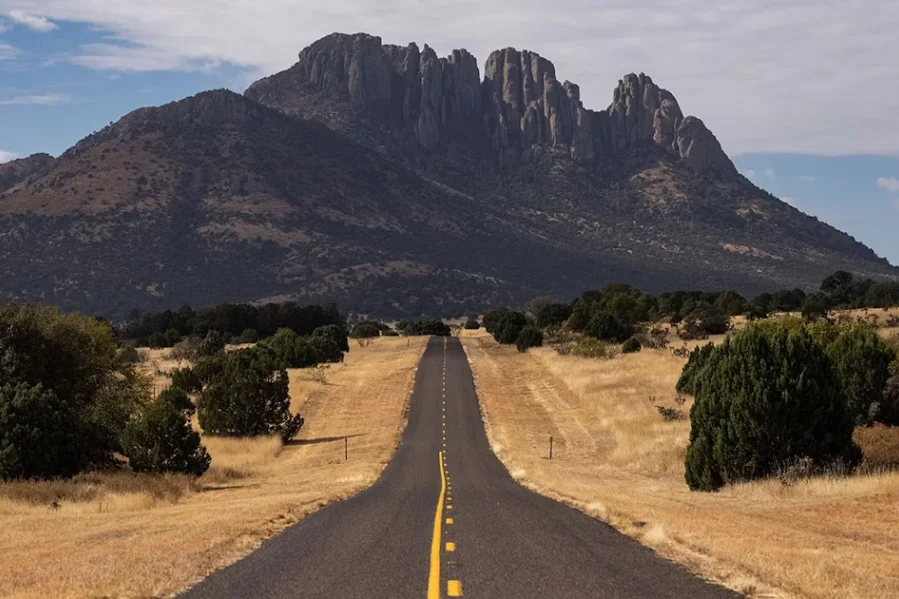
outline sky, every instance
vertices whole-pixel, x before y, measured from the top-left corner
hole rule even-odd
[[[616,82],[627,72],[644,72],[676,96],[684,112],[702,118],[743,173],[757,184],[865,242],[894,263],[899,263],[899,238],[886,229],[899,218],[899,20],[899,3],[894,0],[663,0],[517,0],[514,4],[492,0],[332,0],[328,2],[299,0],[0,0],[0,162],[42,151],[57,155],[80,139],[141,106],[163,104],[207,89],[226,88],[241,92],[255,79],[291,66],[302,48],[328,33],[363,31],[381,36],[385,43],[431,45],[441,55],[464,46],[483,63],[490,51],[508,46],[536,51],[554,62],[558,76],[579,84],[586,107],[600,109],[609,105]]]

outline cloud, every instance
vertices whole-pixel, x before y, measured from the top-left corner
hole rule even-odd
[[[33,14],[17,9],[9,10],[7,14],[9,19],[18,24],[23,25],[34,31],[41,32],[49,32],[58,29],[58,26],[46,17]]]
[[[877,179],[877,186],[890,192],[899,193],[899,179],[892,177],[887,178],[881,177]]]
[[[812,182],[816,181],[816,176],[808,175],[802,175],[798,178],[803,182]]]
[[[2,42],[0,42],[0,60],[9,60],[15,58],[19,54],[19,50],[13,46]]]
[[[751,179],[755,177],[756,173],[753,169],[748,169],[744,171],[744,176]]]
[[[18,96],[4,100],[0,100],[0,105],[41,105],[43,106],[67,103],[71,100],[68,95],[55,93],[50,93],[39,95],[28,95]]]
[[[776,178],[776,174],[774,170],[771,168],[766,168],[764,171],[765,176],[770,179],[772,179]]]
[[[786,203],[796,208],[798,204],[794,197],[782,197],[781,200]]]
[[[369,31],[391,44],[428,43],[442,55],[463,46],[476,55],[482,67],[490,51],[508,46],[531,49],[554,61],[559,77],[580,84],[584,105],[597,110],[609,105],[616,82],[627,72],[645,72],[677,97],[684,113],[701,117],[731,155],[756,151],[837,154],[865,153],[899,155],[899,120],[889,116],[899,113],[899,93],[873,93],[866,97],[865,109],[851,113],[852,128],[833,115],[845,114],[845,107],[857,105],[858,89],[882,90],[884,81],[898,81],[899,2],[869,1],[861,11],[857,2],[823,0],[813,5],[803,0],[720,0],[711,4],[708,0],[609,0],[600,4],[586,0],[557,0],[548,9],[545,0],[518,0],[512,13],[506,0],[455,0],[451,12],[438,0],[335,0],[319,3],[278,0],[256,0],[249,11],[245,0],[156,0],[152,2],[104,2],[97,0],[30,0],[44,18],[87,24],[99,32],[93,42],[75,53],[74,63],[90,68],[110,70],[191,70],[217,61],[268,74],[292,65],[300,49],[332,31]],[[28,6],[28,0],[0,0],[0,14]]]
[[[0,149],[0,164],[2,164],[18,158],[21,156],[14,152],[5,151]]]

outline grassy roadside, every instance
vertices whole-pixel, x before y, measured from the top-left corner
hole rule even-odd
[[[899,472],[840,479],[818,478],[794,482],[766,481],[735,486],[715,494],[691,493],[683,480],[683,462],[690,429],[689,419],[665,422],[656,406],[677,410],[687,418],[691,400],[678,404],[674,386],[684,362],[666,351],[644,351],[610,360],[595,360],[559,355],[547,347],[520,354],[513,348],[498,346],[486,333],[466,334],[462,339],[472,366],[492,445],[513,476],[532,489],[575,505],[706,577],[755,597],[861,598],[899,596],[899,545],[894,532],[899,529]],[[899,440],[893,431],[866,431],[859,443],[877,442],[880,453],[899,452]],[[547,459],[549,435],[554,437],[554,459]]]
[[[290,371],[292,410],[301,412],[307,421],[298,438],[284,447],[278,438],[230,439],[204,437],[204,442],[213,458],[211,468],[198,482],[179,476],[137,477],[127,474],[89,474],[68,482],[0,484],[0,572],[0,597],[166,596],[184,588],[208,573],[245,555],[264,539],[328,503],[355,494],[376,480],[398,443],[417,365],[427,338],[381,338],[364,348],[353,345],[344,363],[329,367],[324,384],[319,373],[300,370]],[[349,436],[349,461],[344,462],[344,436]]]

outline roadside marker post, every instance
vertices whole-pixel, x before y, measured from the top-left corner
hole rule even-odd
[[[348,438],[349,437],[345,436],[345,461],[348,461]]]
[[[552,460],[553,450],[553,438],[554,437],[550,436],[549,441],[549,459]]]

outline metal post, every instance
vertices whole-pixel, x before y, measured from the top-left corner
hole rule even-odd
[[[349,437],[345,436],[345,461],[348,461],[348,438]]]
[[[552,459],[553,449],[553,438],[554,437],[550,436],[549,443],[549,457],[550,461]]]

